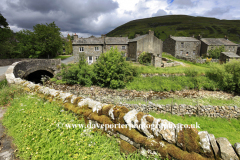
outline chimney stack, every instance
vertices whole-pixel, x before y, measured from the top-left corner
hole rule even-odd
[[[201,40],[202,36],[199,34],[197,37],[198,40]]]
[[[102,34],[101,37],[102,38],[106,37],[106,34]]]
[[[149,35],[153,35],[154,37],[154,31],[149,30]]]
[[[78,38],[78,34],[77,36],[75,32],[74,39],[75,40],[79,39]]]

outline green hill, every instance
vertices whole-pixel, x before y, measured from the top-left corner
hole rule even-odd
[[[157,37],[164,40],[170,35],[177,36],[190,36],[195,35],[195,37],[200,34],[201,34],[203,38],[222,38],[226,36],[232,41],[236,43],[240,43],[240,20],[221,20],[214,18],[200,17],[196,17],[184,15],[170,15],[166,16],[162,16],[143,19],[134,20],[120,26],[116,28],[106,35],[111,37],[118,36],[127,36],[133,39],[135,34],[146,34],[150,30],[154,30]]]

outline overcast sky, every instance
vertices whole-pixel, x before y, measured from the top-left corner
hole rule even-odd
[[[195,16],[199,16],[214,17],[220,19],[240,19],[240,0],[0,0],[0,12],[7,20],[11,29],[15,32],[24,29],[28,29],[32,30],[34,25],[41,24],[51,23],[55,20],[56,25],[60,28],[63,35],[65,36],[68,34],[77,33],[81,37],[88,37],[92,35],[99,36],[107,33],[119,26],[132,20],[165,15],[176,15],[181,14]]]

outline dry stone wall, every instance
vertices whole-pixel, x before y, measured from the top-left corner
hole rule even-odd
[[[140,112],[135,109],[131,110],[125,107],[106,104],[95,101],[89,98],[85,98],[78,97],[70,93],[67,93],[29,82],[16,77],[13,73],[14,67],[19,63],[15,63],[6,71],[6,76],[8,83],[21,86],[28,92],[37,94],[40,96],[44,97],[50,101],[54,100],[62,103],[65,108],[79,115],[83,115],[87,123],[104,124],[110,126],[123,125],[126,127],[109,127],[102,130],[106,131],[109,135],[117,136],[131,145],[140,150],[143,155],[156,155],[163,158],[184,160],[189,159],[207,160],[208,159],[219,159],[230,160],[228,159],[239,160],[239,143],[236,143],[233,147],[226,138],[217,138],[205,131],[198,132],[198,130],[189,127],[185,127],[181,124],[175,124],[165,119],[157,119],[150,115]]]

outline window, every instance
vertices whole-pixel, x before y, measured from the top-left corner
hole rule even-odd
[[[184,42],[181,42],[181,47],[184,48]]]
[[[96,56],[95,59],[96,62],[97,60],[99,57],[100,56]]]
[[[88,59],[88,63],[91,64],[92,64],[93,60],[92,56],[89,56]]]
[[[212,51],[214,47],[212,45],[211,49]]]
[[[65,46],[65,43],[63,43],[63,46]]]
[[[183,51],[181,49],[180,54],[181,56],[183,52]]]
[[[193,50],[193,54],[194,56],[196,52],[194,51],[196,50]]]
[[[65,52],[65,49],[63,49],[63,52]]]
[[[232,48],[232,51],[235,51],[234,45]]]
[[[111,49],[113,46],[110,46]]]
[[[84,52],[84,47],[80,47],[79,50],[80,52]]]
[[[126,46],[122,46],[122,50],[125,50],[126,48]]]
[[[157,54],[157,57],[161,56],[159,55],[161,54]]]
[[[99,51],[99,47],[95,47],[95,51]]]

